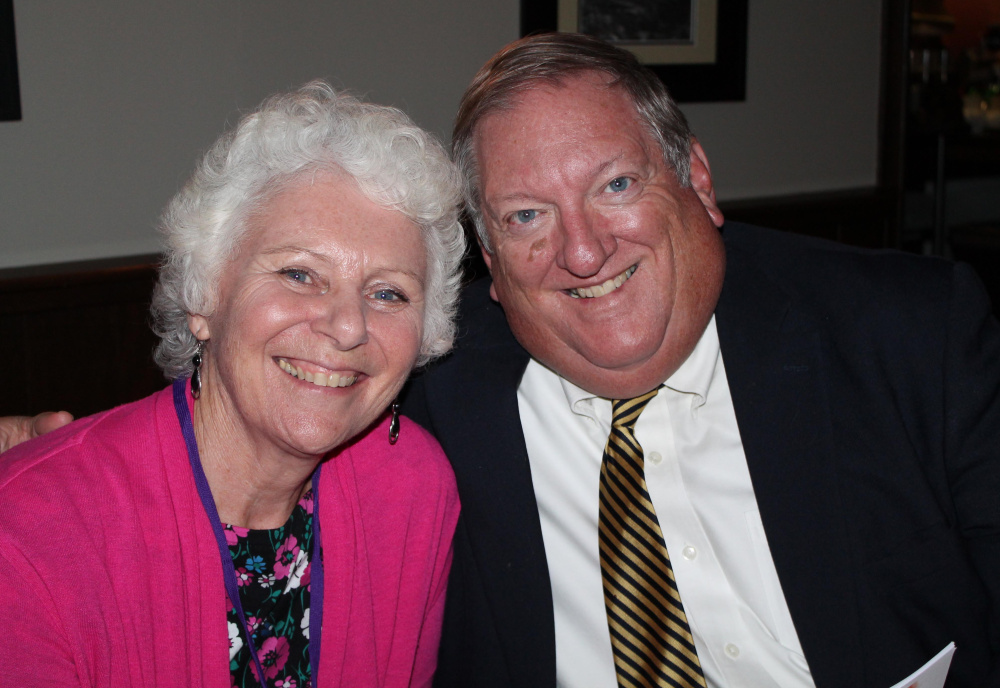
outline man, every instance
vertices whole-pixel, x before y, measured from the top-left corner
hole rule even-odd
[[[722,221],[704,152],[658,81],[622,52],[584,36],[556,35],[524,39],[504,49],[480,71],[462,100],[453,142],[492,282],[472,285],[464,297],[457,351],[414,381],[404,410],[435,432],[455,466],[462,502],[437,686],[601,686],[654,685],[887,687],[908,677],[953,641],[957,645],[948,686],[996,685],[1000,637],[1000,331],[968,269],[901,254],[863,252]],[[651,598],[679,594],[672,608],[621,609],[619,539],[604,511],[625,498],[604,492],[614,401],[658,391],[638,417],[633,436],[645,458],[645,485],[671,566]],[[644,616],[636,631],[627,619]]]
[[[624,52],[585,37],[562,34],[524,39],[504,49],[482,69],[463,98],[453,142],[492,281],[472,285],[464,297],[457,351],[414,381],[404,410],[437,434],[454,465],[463,502],[436,685],[448,687],[669,685],[887,687],[909,676],[954,640],[949,686],[1000,685],[997,672],[1000,609],[1000,330],[968,269],[899,254],[862,252],[722,221],[705,155],[660,83]],[[629,541],[661,534],[638,545],[651,572],[625,583]],[[615,481],[622,453],[639,461],[632,490]],[[611,423],[636,397],[644,403],[632,430]]]

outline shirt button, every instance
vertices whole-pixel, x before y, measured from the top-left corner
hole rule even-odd
[[[648,458],[649,462],[653,465],[659,465],[662,461],[662,455],[659,453],[654,451],[649,453]]]
[[[728,657],[732,659],[737,659],[740,655],[740,650],[738,646],[734,644],[730,643],[725,646],[725,652]]]
[[[682,551],[682,555],[686,560],[690,561],[694,560],[697,556],[697,551],[695,547],[689,545],[684,547]]]

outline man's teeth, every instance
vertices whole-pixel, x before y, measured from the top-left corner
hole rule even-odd
[[[334,387],[346,387],[351,385],[357,380],[357,376],[341,376],[335,373],[329,375],[321,372],[317,373],[313,373],[291,364],[285,359],[279,358],[278,363],[279,367],[292,376],[319,386]]]
[[[613,291],[619,287],[633,275],[637,268],[637,265],[633,265],[618,276],[608,280],[602,284],[591,287],[583,287],[569,290],[568,294],[574,298],[593,298],[603,296]]]

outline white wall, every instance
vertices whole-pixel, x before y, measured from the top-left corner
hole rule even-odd
[[[15,0],[23,122],[0,122],[0,267],[143,253],[158,250],[154,227],[161,208],[189,174],[196,156],[244,111],[269,94],[321,76],[377,101],[402,106],[422,125],[446,137],[461,91],[482,62],[518,33],[518,0],[475,2],[452,0],[333,2],[329,0],[172,0],[167,2],[124,0]],[[869,185],[875,182],[879,19],[879,0],[843,0],[837,3],[805,3],[786,0],[752,0],[750,10],[748,97],[744,104],[692,104],[684,108],[709,153],[722,200]]]
[[[876,184],[880,49],[881,0],[839,0],[835,3],[794,0],[749,0],[747,98],[743,103],[691,104],[683,108],[709,157],[719,196],[725,200],[869,186]]]

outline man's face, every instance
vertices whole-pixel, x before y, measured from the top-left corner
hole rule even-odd
[[[692,188],[681,187],[626,95],[597,73],[586,73],[553,86],[536,86],[521,95],[512,109],[489,114],[476,128],[474,143],[481,173],[482,209],[494,253],[484,255],[493,279],[491,294],[502,305],[515,337],[536,359],[589,392],[609,398],[625,398],[644,393],[670,376],[690,354],[713,313],[723,281],[725,255],[717,227],[722,225],[703,151],[695,141],[692,148]]]

